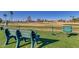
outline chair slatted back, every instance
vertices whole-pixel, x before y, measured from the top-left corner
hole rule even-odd
[[[24,37],[31,38],[31,31],[29,30],[24,30],[26,29],[22,30],[24,29],[20,30],[22,36]]]

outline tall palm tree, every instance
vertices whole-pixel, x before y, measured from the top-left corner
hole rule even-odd
[[[28,16],[27,19],[28,22],[31,22],[32,20],[31,16]]]
[[[73,19],[76,17],[74,16],[69,16]]]
[[[75,16],[69,16],[73,19],[71,20],[74,21],[74,24],[76,20]]]
[[[5,24],[7,27],[8,23],[7,18],[7,14],[3,14],[3,15],[5,19]]]
[[[3,14],[3,15],[5,18],[6,21],[7,14]]]
[[[13,13],[14,15],[13,11],[10,11],[10,22],[13,18]]]

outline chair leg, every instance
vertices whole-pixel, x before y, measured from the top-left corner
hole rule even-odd
[[[28,40],[24,39],[25,42],[28,42],[26,41]]]
[[[20,39],[17,39],[16,47],[19,48],[20,46]]]
[[[31,48],[34,48],[35,46],[35,41],[33,37],[31,40]]]
[[[24,41],[27,42],[27,38],[23,37],[20,39]]]
[[[7,38],[6,43],[4,44],[8,45],[9,43],[10,38]]]
[[[16,37],[14,37],[15,41],[17,40]]]
[[[38,42],[40,39],[40,35],[37,35],[35,38],[37,45],[38,43]]]

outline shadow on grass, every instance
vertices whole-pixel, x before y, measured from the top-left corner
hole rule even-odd
[[[52,39],[40,38],[41,43],[43,43],[37,48],[41,48],[49,44],[59,41],[60,40]]]
[[[19,46],[19,48],[25,46],[32,43],[28,42],[26,43],[25,43]],[[7,44],[11,44],[15,43],[16,45],[16,42],[12,42]],[[20,44],[21,44],[21,43],[20,42]]]
[[[28,42],[19,46],[19,48],[27,45],[30,44],[29,39],[31,38],[26,38],[24,39],[27,39],[26,42]],[[11,44],[15,43],[16,45],[16,41],[12,41],[14,42],[9,42],[8,45]],[[22,39],[23,39],[25,38],[23,37]],[[20,40],[20,45],[21,43],[21,42]],[[21,41],[25,41],[23,40]]]
[[[56,39],[47,39],[47,38],[40,38],[40,43],[37,44],[41,44],[38,48],[41,48],[49,44],[59,41],[59,40],[56,40]],[[25,43],[19,46],[19,48],[27,45],[32,43],[31,42],[27,41],[27,43]],[[16,43],[16,41],[12,42],[8,44],[13,44],[13,43]],[[41,44],[42,43],[42,44]]]
[[[71,33],[67,35],[69,36],[67,37],[76,36],[79,34],[75,33]]]
[[[10,42],[7,44],[12,44],[17,42],[15,41],[14,42]]]
[[[26,38],[27,40],[25,41],[27,42],[19,46],[20,47],[26,46],[27,45],[32,43],[30,42],[29,41],[30,38]]]
[[[52,35],[56,36],[56,33],[52,33]]]
[[[18,46],[21,47],[25,46],[32,43],[29,42],[27,43],[26,43],[22,45]]]

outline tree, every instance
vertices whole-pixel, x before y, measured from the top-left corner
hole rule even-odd
[[[3,14],[3,15],[5,18],[6,21],[7,19],[6,20],[7,14]]]
[[[37,22],[40,22],[41,20],[42,19],[37,19]]]
[[[76,17],[74,16],[69,16],[73,19]]]
[[[58,22],[65,22],[65,20],[61,19],[59,19]]]
[[[48,22],[48,20],[46,19],[43,21]]]
[[[1,24],[0,24],[0,29],[3,30],[3,28]],[[0,19],[0,23],[2,23],[2,22],[3,21],[1,17]]]
[[[10,11],[10,20],[14,19],[13,18],[13,13],[14,15],[13,11]]]
[[[3,15],[5,19],[5,24],[7,27],[8,23],[7,18],[7,14],[3,14]]]
[[[31,16],[28,16],[27,19],[28,22],[31,22],[32,20]]]
[[[76,20],[75,16],[69,16],[71,17],[73,22],[77,21]]]
[[[76,18],[72,19],[72,21],[77,22],[79,21],[79,18]]]
[[[43,22],[45,20],[43,19],[37,19],[37,22]]]
[[[79,18],[77,18],[74,16],[69,16],[72,17],[72,21],[75,22],[79,21]]]
[[[0,18],[0,22],[1,24],[3,20],[1,19],[3,18]]]

